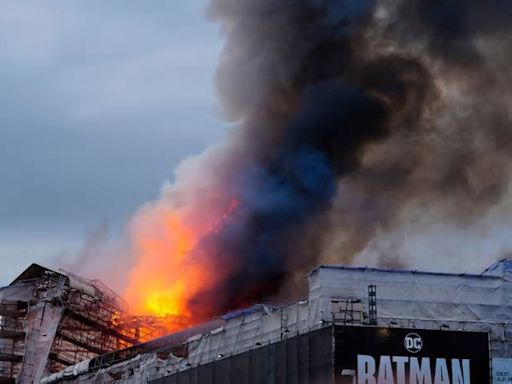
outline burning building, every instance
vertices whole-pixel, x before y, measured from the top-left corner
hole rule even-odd
[[[319,264],[364,264],[429,268],[434,257],[439,270],[454,270],[454,265],[472,260],[472,272],[505,255],[511,244],[502,245],[510,230],[512,138],[511,88],[508,84],[512,62],[510,39],[504,39],[511,25],[512,7],[509,1],[447,0],[209,0],[208,17],[219,25],[226,41],[215,80],[222,109],[233,130],[223,141],[184,161],[158,198],[142,206],[129,223],[131,259],[124,296],[137,313],[169,314],[204,320],[274,296],[293,300],[307,292],[302,276]],[[427,244],[436,244],[439,252],[431,252]],[[419,246],[410,243],[419,238]]]
[[[99,281],[95,280],[88,280],[64,271],[56,272],[33,263],[8,286],[0,289],[0,383],[35,383],[52,372],[58,372],[81,361],[110,352],[136,345],[163,335],[167,330],[153,318],[132,316],[128,314],[126,302]]]
[[[97,282],[85,281],[73,275],[32,267],[10,286],[2,289],[3,353],[2,368],[6,380],[54,382],[183,383],[404,383],[488,383],[490,368],[499,378],[510,377],[511,261],[500,262],[482,274],[465,275],[347,267],[318,267],[308,275],[309,291],[302,276],[317,265],[340,263],[348,266],[374,251],[374,265],[415,265],[411,252],[400,252],[400,244],[426,233],[423,244],[432,244],[432,230],[441,227],[442,234],[486,229],[498,222],[509,234],[512,139],[509,78],[511,62],[509,33],[512,8],[511,1],[345,0],[210,0],[209,17],[220,24],[227,41],[216,78],[226,117],[235,126],[228,138],[201,155],[184,161],[159,198],[144,205],[129,222],[130,264],[122,260],[115,266],[126,267],[126,298],[135,311],[150,318],[128,317],[121,300]],[[144,332],[158,331],[148,320],[155,316],[181,320],[181,330],[150,341]],[[250,305],[271,299],[296,303],[288,306]],[[457,261],[444,257],[453,265],[467,258],[457,248]],[[472,241],[470,234],[457,247]]]
[[[308,274],[309,294],[305,299],[284,307],[257,305],[236,311],[173,334],[99,355],[46,377],[41,382],[46,384],[62,382],[91,383],[199,383],[203,384],[298,383],[326,384],[331,383],[364,384],[377,383],[490,383],[490,367],[493,367],[493,384],[512,372],[512,334],[510,328],[512,287],[509,276],[512,272],[512,261],[503,260],[480,274],[455,274],[415,271],[333,266],[320,266]]]

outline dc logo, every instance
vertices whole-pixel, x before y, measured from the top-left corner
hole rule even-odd
[[[410,333],[408,334],[407,334],[404,340],[404,345],[407,351],[411,353],[416,353],[420,352],[423,346],[423,342],[421,337],[418,334],[414,333]]]

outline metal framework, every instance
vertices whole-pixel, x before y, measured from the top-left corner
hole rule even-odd
[[[23,356],[23,342],[26,335],[25,330],[25,323],[24,319],[27,311],[27,303],[20,301],[2,301],[0,304],[0,383],[14,383],[14,377],[19,374],[20,366]]]
[[[338,298],[334,299],[331,299],[331,311],[332,319],[333,323],[342,324],[363,324],[365,319],[365,315],[362,302],[360,299],[346,298]]]
[[[50,372],[57,372],[71,365],[106,353],[136,345],[141,342],[162,336],[167,331],[160,325],[148,318],[134,318],[128,315],[128,308],[125,302],[116,294],[98,280],[85,280],[75,275],[67,273],[72,278],[93,288],[93,291],[89,290],[69,287],[63,296],[65,308],[50,352],[48,368]]]
[[[87,280],[67,272],[59,273],[34,264],[18,277],[10,286],[0,289],[0,383],[27,383],[38,382],[41,374],[57,372],[77,363],[94,357],[129,348],[164,335],[170,332],[168,324],[172,324],[173,319],[160,319],[152,317],[134,316],[129,315],[127,304],[116,294],[98,280]],[[178,322],[184,319],[174,319]],[[177,323],[176,328],[182,325]]]
[[[368,324],[376,326],[377,324],[377,287],[374,285],[369,285],[368,288]]]

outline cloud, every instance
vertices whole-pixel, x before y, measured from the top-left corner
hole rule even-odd
[[[132,0],[53,2],[48,0],[0,1],[0,195],[0,260],[14,260],[11,268],[21,270],[30,261],[48,261],[57,253],[71,253],[79,248],[86,231],[103,220],[111,222],[115,233],[119,233],[122,221],[142,203],[156,195],[161,184],[172,175],[172,171],[182,158],[200,151],[223,135],[226,127],[218,121],[212,80],[222,43],[215,26],[203,19],[206,0],[179,2],[156,0],[149,3]],[[0,273],[0,281],[8,278]]]
[[[214,102],[212,97],[210,84],[213,80],[213,70],[205,67],[204,62],[210,60],[218,55],[218,47],[197,42],[188,45],[184,44],[177,46],[164,46],[152,52],[146,52],[130,58],[121,63],[112,63],[100,66],[95,65],[78,68],[76,72],[68,75],[77,79],[85,79],[72,85],[71,92],[75,92],[81,101],[76,108],[70,111],[72,119],[85,119],[112,114],[126,113],[127,110],[140,109],[153,110],[157,108],[173,109],[173,106],[210,108]],[[102,80],[94,83],[86,82],[92,76]],[[63,80],[61,91],[66,92],[68,83]]]
[[[57,21],[59,18],[59,12],[49,7],[47,3],[34,1],[18,2],[0,0],[0,51],[2,51],[4,59],[15,61],[19,61],[36,59],[40,60],[49,57],[54,51],[61,31]]]

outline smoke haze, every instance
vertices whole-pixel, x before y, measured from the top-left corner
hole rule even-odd
[[[201,264],[209,270],[209,281],[187,298],[188,312],[201,319],[259,300],[293,298],[303,293],[305,273],[319,263],[362,263],[385,266],[419,266],[427,268],[444,256],[421,261],[413,254],[416,245],[456,238],[471,244],[473,235],[498,223],[508,227],[510,166],[512,154],[511,108],[511,42],[508,36],[512,6],[507,1],[279,0],[211,0],[208,17],[220,25],[227,40],[217,75],[218,92],[226,119],[234,125],[228,139],[197,157],[185,160],[176,172],[175,184],[165,186],[160,200],[149,203],[134,217],[131,227],[140,264],[144,262],[139,234],[149,233],[154,243],[166,242],[162,225],[164,212],[179,212],[180,220],[197,238],[180,267],[168,272],[169,281],[183,275],[191,265]],[[507,249],[491,250],[484,246],[477,249],[495,256]],[[468,247],[462,246],[456,263],[463,262]],[[500,241],[489,232],[481,241]],[[210,225],[225,217],[212,231]],[[474,252],[467,253],[476,266]],[[432,249],[443,253],[443,246]]]

